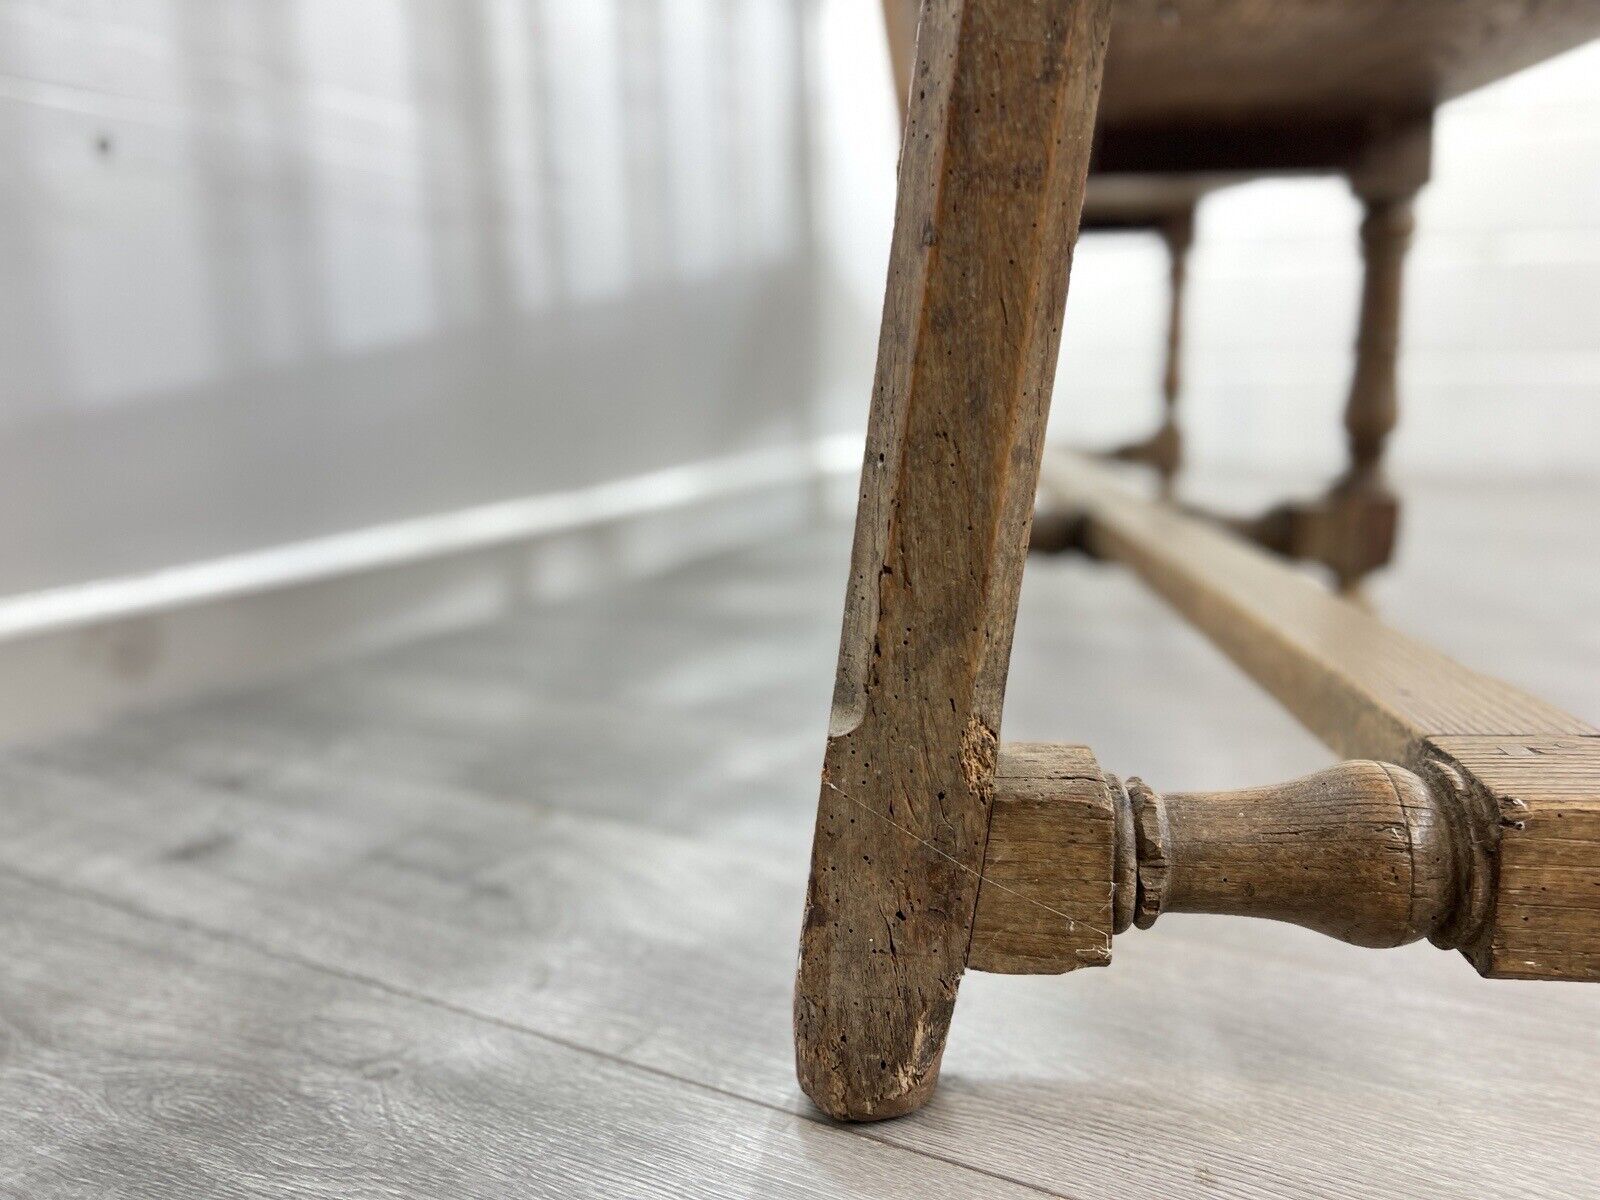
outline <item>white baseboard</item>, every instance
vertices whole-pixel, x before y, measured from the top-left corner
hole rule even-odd
[[[400,521],[141,574],[28,593],[0,600],[0,741],[16,741],[97,723],[116,713],[216,688],[245,685],[321,662],[488,619],[515,608],[654,573],[682,562],[800,527],[815,518],[835,479],[853,472],[859,461],[859,437],[837,436],[802,445],[749,452],[562,493],[531,497]]]

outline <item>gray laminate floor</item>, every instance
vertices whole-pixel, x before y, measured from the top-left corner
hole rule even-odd
[[[793,1084],[788,993],[849,535],[840,525],[606,595],[380,655],[258,692],[203,702],[0,757],[0,1195],[38,1200],[97,1197],[1058,1196],[1600,1196],[1600,988],[1480,982],[1460,958],[1422,946],[1387,952],[1358,951],[1285,926],[1180,916],[1119,940],[1113,968],[1056,979],[970,978],[964,988],[938,1099],[913,1119],[853,1130],[817,1120]],[[1113,568],[1046,561],[1029,565],[1006,736],[1088,741],[1108,766],[1164,785],[1225,786],[1279,779],[1326,764],[1329,756],[1203,643]],[[1374,591],[1397,624],[1592,719],[1600,715],[1600,543],[1593,494],[1554,486],[1416,490],[1403,565]]]

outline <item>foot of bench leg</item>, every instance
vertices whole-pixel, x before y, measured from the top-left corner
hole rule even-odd
[[[1366,576],[1391,561],[1398,531],[1399,502],[1378,474],[1345,478],[1317,500],[1285,503],[1252,518],[1213,518],[1264,548],[1290,559],[1320,563],[1332,571],[1341,592],[1355,592]]]
[[[1065,298],[1067,271],[1079,221],[1112,0],[927,0],[920,26],[877,371],[830,733],[819,800],[794,1005],[797,1070],[802,1087],[830,1116],[859,1120],[890,1118],[918,1108],[932,1093],[967,956],[988,829],[1001,707]]]

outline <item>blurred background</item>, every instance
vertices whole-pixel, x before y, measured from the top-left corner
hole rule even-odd
[[[847,511],[866,413],[891,222],[898,121],[878,4],[844,0],[0,0],[0,740],[84,725],[128,707],[246,681],[656,571],[718,549],[770,540]],[[1600,458],[1600,47],[1587,47],[1444,107],[1406,279],[1401,425],[1389,448],[1394,477],[1404,488],[1514,489],[1520,497],[1591,495]],[[1338,470],[1359,281],[1358,208],[1341,181],[1308,180],[1240,186],[1204,200],[1190,269],[1183,411],[1193,487],[1246,500],[1314,486]],[[1139,435],[1155,425],[1166,293],[1166,254],[1154,234],[1104,234],[1085,238],[1075,266],[1051,436],[1097,446]]]

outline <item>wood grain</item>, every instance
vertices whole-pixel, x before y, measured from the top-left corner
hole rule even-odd
[[[1500,978],[1600,980],[1600,738],[1440,737],[1428,740],[1427,752],[1458,768],[1467,785],[1481,790],[1497,825],[1493,917],[1482,937],[1464,949],[1483,975]]]
[[[1087,543],[1094,552],[1127,563],[1152,587],[1340,756],[1411,764],[1423,740],[1436,736],[1593,736],[1594,727],[1518,689],[1476,673],[1419,642],[1387,627],[1372,612],[1334,595],[1313,580],[1209,523],[1137,496],[1109,470],[1079,455],[1053,451],[1042,476],[1045,493],[1064,508],[1087,516]]]
[[[1433,795],[1418,776],[1395,765],[1357,760],[1284,784],[1213,793],[1154,793],[1140,782],[1128,781],[1137,814],[1142,799],[1160,808],[1162,896],[1141,926],[1148,927],[1161,912],[1215,913],[1288,921],[1354,945],[1372,948],[1397,947],[1433,934],[1454,916],[1463,887],[1452,842],[1458,828],[1450,797]],[[1140,844],[1142,885],[1145,848]]]
[[[876,1119],[904,1114],[926,1101],[934,1085],[966,956],[987,829],[1003,694],[1073,244],[1078,230],[1110,0],[936,0],[923,8],[910,110],[900,166],[899,195],[831,725],[819,803],[794,1005],[797,1065],[801,1085],[823,1110],[837,1117]]]
[[[1107,783],[1092,752],[1085,747],[1009,743],[1001,748],[995,779],[995,793],[968,963],[969,970],[1014,974],[1049,974],[1109,964],[1116,919],[1118,820]]]
[[[1400,133],[1445,101],[1600,36],[1600,14],[1585,0],[1410,0],[1402,5],[1376,0],[1334,4],[1318,0],[1125,0],[1115,6],[1085,226],[1156,220],[1181,208],[1164,196],[1175,186],[1204,191],[1204,175],[1340,170],[1368,178],[1371,155],[1384,156]],[[893,60],[900,64],[906,29],[914,27],[917,0],[884,0]]]
[[[1311,730],[1342,755],[1374,757],[1425,774],[1431,785],[1454,791],[1474,817],[1469,877],[1481,894],[1469,908],[1488,915],[1442,935],[1443,944],[1459,946],[1485,975],[1600,980],[1600,864],[1594,822],[1600,787],[1600,738],[1591,726],[1507,685],[1480,675],[1391,629],[1373,616],[1210,524],[1132,495],[1095,464],[1073,455],[1053,463],[1045,478],[1050,490],[1086,522],[1082,535],[1090,550],[1125,561]]]
[[[1125,783],[1101,773],[1092,754],[1082,747],[1031,744],[1004,747],[969,967],[1005,973],[1053,973],[1110,962],[1113,936],[1133,924],[1148,930],[1167,912],[1209,913],[1290,922],[1364,948],[1389,948],[1427,937],[1452,946],[1477,940],[1493,899],[1493,881],[1472,876],[1493,866],[1475,847],[1488,840],[1481,810],[1433,771],[1429,781],[1393,764],[1354,760],[1286,783],[1208,793],[1159,793],[1136,777]]]
[[[1289,117],[1413,114],[1600,35],[1600,13],[1586,0],[1412,0],[1399,4],[1378,0],[1334,4],[1318,0],[1124,0],[1119,4],[1105,73],[1102,118],[1108,127],[1244,126]]]
[[[1401,6],[1374,0],[1329,5],[1315,0],[1122,0],[1115,9],[1100,110],[1101,121],[1113,129],[1195,128],[1209,123],[1222,131],[1294,118],[1313,121],[1331,114],[1393,122],[1433,111],[1439,103],[1600,36],[1600,15],[1583,0],[1412,0]],[[918,0],[883,0],[895,77],[908,86]]]

